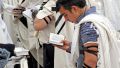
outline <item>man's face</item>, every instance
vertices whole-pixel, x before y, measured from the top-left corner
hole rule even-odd
[[[75,21],[76,23],[76,17],[73,11],[71,10],[72,11],[66,10],[62,5],[59,11],[62,15],[63,14],[64,17],[66,21],[69,21],[74,23]]]

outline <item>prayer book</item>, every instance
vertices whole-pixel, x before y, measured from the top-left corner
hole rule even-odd
[[[62,40],[64,40],[64,36],[62,35],[51,33],[50,32],[49,43],[50,43],[58,45],[63,45]]]

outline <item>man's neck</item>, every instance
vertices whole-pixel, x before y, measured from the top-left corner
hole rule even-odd
[[[76,15],[77,19],[76,17],[76,23],[78,19],[80,16],[85,16],[86,11],[87,11],[91,8],[87,6],[85,6],[85,7],[81,9],[80,7],[78,10],[78,15]]]
[[[90,7],[86,6],[82,9],[80,9],[79,14],[79,16],[84,15],[86,14],[84,13],[90,9]]]

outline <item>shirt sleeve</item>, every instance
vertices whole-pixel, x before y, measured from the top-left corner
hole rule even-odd
[[[87,22],[82,24],[81,23],[80,34],[80,39],[83,44],[89,42],[97,42],[97,38],[99,37],[97,29],[92,22]]]

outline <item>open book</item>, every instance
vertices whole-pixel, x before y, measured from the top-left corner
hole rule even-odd
[[[51,33],[50,32],[49,43],[60,45],[64,45],[63,44],[62,42],[61,44],[62,40],[64,40],[64,36],[62,35]]]

